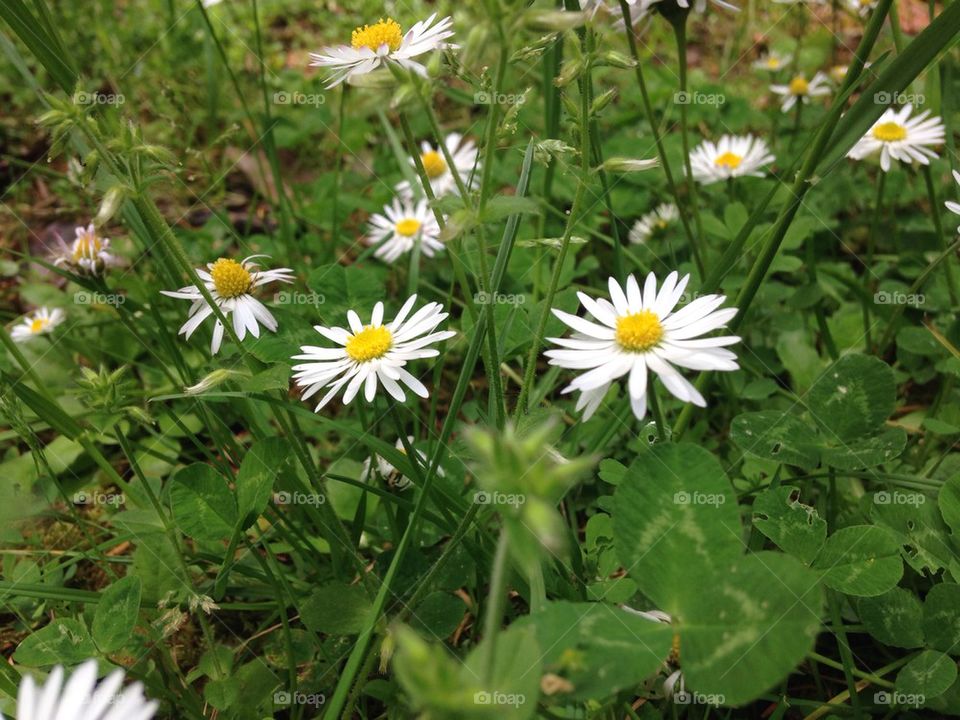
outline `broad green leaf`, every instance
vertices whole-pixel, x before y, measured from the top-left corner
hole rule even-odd
[[[462,599],[448,592],[436,591],[427,595],[413,611],[411,619],[411,626],[418,632],[437,638],[446,638],[452,634],[459,625],[467,611]]]
[[[544,672],[563,678],[569,685],[561,683],[555,697],[579,700],[601,700],[621,691],[638,685],[654,674],[669,655],[674,631],[670,625],[653,621],[603,603],[551,602],[544,610],[522,619],[517,624],[534,628],[539,646],[544,649]]]
[[[210,680],[204,686],[203,695],[205,700],[214,707],[220,710],[226,710],[234,704],[239,696],[240,690],[239,681],[235,678],[226,678],[218,680]]]
[[[941,583],[933,587],[924,599],[923,614],[923,630],[929,647],[956,656],[960,656],[960,585],[952,583]]]
[[[940,488],[938,498],[938,506],[943,519],[950,528],[954,535],[960,535],[960,473],[950,477]]]
[[[887,529],[871,525],[860,525],[843,528],[831,534],[813,564],[813,569],[819,572],[824,583],[832,588],[851,595],[868,597],[883,594],[895,586],[904,572],[900,555],[900,543],[895,535]]]
[[[370,612],[370,603],[362,587],[358,585],[332,584],[317,589],[307,598],[300,603],[301,620],[307,628],[320,632],[342,635],[357,634],[364,626]]]
[[[870,517],[879,525],[885,527],[895,533],[904,547],[903,557],[911,567],[919,573],[935,573],[944,568],[949,568],[952,575],[956,564],[955,556],[948,541],[949,531],[933,501],[919,491],[880,491],[873,494],[873,504]]]
[[[893,411],[895,402],[895,383],[892,369],[881,360],[872,356],[853,354],[842,357],[830,366],[810,390],[807,399],[810,412],[814,418],[827,432],[827,440],[831,443],[837,439],[845,441],[874,433]]]
[[[698,571],[697,590],[683,596],[674,618],[674,627],[680,635],[680,656],[687,689],[727,705],[741,705],[754,699],[782,680],[810,651],[819,628],[822,591],[815,575],[794,558],[773,551],[739,557],[727,567]]]
[[[956,662],[947,655],[936,650],[926,650],[914,658],[901,669],[896,678],[895,687],[897,692],[924,698],[921,704],[925,703],[925,699],[931,699],[940,695],[947,691],[957,678],[958,671]]]
[[[753,525],[780,548],[809,565],[820,551],[826,539],[827,525],[814,508],[799,502],[800,489],[794,486],[781,486],[766,491],[758,495],[753,504]]]
[[[140,608],[141,590],[141,582],[138,576],[129,575],[115,582],[104,591],[98,603],[91,627],[92,637],[101,653],[109,653],[118,650],[128,641],[136,624]]]
[[[97,649],[87,629],[78,619],[65,618],[56,620],[28,636],[21,642],[13,657],[16,662],[31,667],[44,667],[58,664],[73,665],[96,655]]]
[[[906,445],[907,437],[904,428],[893,427],[885,428],[875,435],[837,442],[835,446],[829,440],[820,449],[824,464],[843,470],[853,470],[878,466],[900,456]]]
[[[717,566],[725,567],[743,552],[741,521],[736,499],[724,470],[714,456],[699,446],[683,443],[656,445],[632,464],[614,494],[614,525],[615,543],[621,563],[640,588],[660,608],[672,613],[681,596],[700,586],[702,573]]]
[[[265,439],[254,444],[244,457],[236,478],[236,502],[241,529],[245,529],[251,525],[265,508],[271,497],[275,480],[292,451],[284,438],[274,437]]]
[[[858,614],[872,636],[881,642],[895,647],[908,648],[921,647],[924,643],[924,639],[922,626],[923,608],[919,600],[913,592],[903,588],[897,587],[878,596],[860,598],[857,604]]]
[[[809,470],[818,466],[819,455],[817,447],[820,443],[815,430],[800,420],[785,412],[777,411],[760,411],[741,414],[734,419],[731,428],[731,439],[747,453],[761,458],[800,467]]]
[[[237,505],[233,494],[224,479],[211,466],[201,463],[196,463],[179,471],[174,477],[170,495],[174,518],[179,529],[188,536],[203,541],[216,541],[230,536],[237,521]]]
[[[542,653],[533,628],[515,628],[511,627],[497,636],[496,650],[492,681],[489,686],[481,685],[479,692],[473,692],[473,706],[483,708],[483,717],[523,720],[535,715],[540,688]],[[482,643],[469,654],[460,670],[461,684],[468,686],[476,682],[476,678],[483,677],[489,664],[488,644]]]

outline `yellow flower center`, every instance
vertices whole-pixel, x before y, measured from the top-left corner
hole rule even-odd
[[[725,152],[716,158],[714,162],[716,166],[724,168],[729,170],[733,170],[739,167],[743,158],[735,153],[729,152]]]
[[[30,333],[40,333],[45,329],[49,322],[46,318],[39,317],[32,320],[30,324]]]
[[[809,83],[803,76],[796,76],[790,81],[789,88],[790,93],[798,96],[807,94],[809,89]]]
[[[672,638],[671,651],[671,658],[674,663],[678,665],[680,658],[680,643],[681,641],[679,633],[675,633]]]
[[[223,298],[233,298],[246,293],[251,289],[252,279],[250,272],[239,263],[233,259],[220,258],[215,262],[210,271],[217,294]]]
[[[628,351],[637,352],[647,351],[658,344],[664,333],[663,328],[656,313],[649,310],[643,310],[639,312],[618,318],[616,328],[616,340],[621,347]]]
[[[779,58],[774,57],[770,57],[767,61],[767,67],[774,70],[780,68],[780,62]]]
[[[73,251],[73,257],[75,261],[88,257],[93,257],[101,250],[101,239],[94,233],[83,233],[75,240]]]
[[[389,351],[394,343],[390,330],[384,326],[366,326],[363,330],[351,336],[346,345],[346,352],[354,360],[358,362],[364,362],[381,357]]]
[[[413,237],[418,233],[421,227],[421,222],[414,218],[405,218],[396,223],[395,230],[397,233],[406,237]]]
[[[873,1],[874,0],[860,0],[859,4],[860,4],[861,7],[865,7],[871,5]]]
[[[877,125],[873,130],[873,136],[878,140],[885,142],[892,142],[902,140],[907,137],[906,128],[895,122],[887,122]]]
[[[444,174],[447,170],[447,165],[442,156],[437,151],[429,150],[421,155],[421,161],[428,177],[432,179],[436,178]]]
[[[385,45],[393,52],[399,49],[402,39],[402,33],[400,25],[392,19],[385,20],[381,18],[376,24],[356,28],[352,33],[351,44],[354,49],[359,49],[365,47],[375,52]]]

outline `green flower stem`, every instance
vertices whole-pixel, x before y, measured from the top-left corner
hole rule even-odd
[[[876,287],[876,283],[873,277],[872,272],[874,261],[876,242],[883,213],[883,207],[886,179],[887,174],[881,170],[877,183],[877,191],[873,209],[873,215],[867,242],[867,254],[863,277],[864,294],[862,299],[864,322],[864,333],[867,353],[872,350],[872,339],[870,315],[870,308]]]
[[[924,176],[925,183],[931,207],[931,212],[935,230],[941,247],[946,248],[948,244],[942,221],[941,206],[937,196],[931,170],[929,165],[923,165],[921,171]],[[953,263],[950,257],[944,261],[943,267],[949,295],[951,302],[951,306],[955,308],[960,306],[955,277],[953,273]]]
[[[483,668],[482,680],[484,687],[489,687],[493,681],[496,663],[496,640],[502,621],[506,597],[506,582],[508,570],[509,552],[509,534],[506,529],[501,529],[492,569],[483,627],[484,634],[482,642],[486,647],[486,662]]]
[[[655,380],[652,374],[648,377],[647,396],[651,411],[654,418],[658,434],[658,438],[660,442],[666,442],[667,439],[666,426],[658,398],[655,386]]]
[[[835,342],[826,319],[826,314],[822,303],[818,302],[815,307],[815,314],[820,334],[828,353],[834,361],[840,356]],[[815,288],[818,284],[818,275],[816,258],[815,253],[815,246],[813,242],[807,242],[805,250],[807,271],[810,284]]]
[[[830,612],[833,625],[833,632],[836,638],[842,661],[842,667],[849,691],[854,717],[858,718],[862,717],[862,710],[856,682],[854,675],[854,659],[844,627],[841,609],[841,597],[839,593],[829,589],[827,593]]]
[[[696,239],[678,192],[662,140],[648,92],[643,72],[643,66],[639,53],[631,19],[630,6],[626,0],[619,0],[625,24],[625,31],[631,56],[635,64],[635,74],[640,91],[644,109],[657,150],[659,160],[664,172],[668,187],[678,211],[683,228],[698,266],[698,271],[701,278],[705,277],[703,269],[700,265]]]

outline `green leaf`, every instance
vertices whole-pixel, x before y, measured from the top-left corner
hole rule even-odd
[[[511,215],[526,214],[540,214],[541,210],[535,199],[526,197],[498,195],[490,199],[485,208],[482,220],[486,222],[497,222]]]
[[[301,619],[305,626],[314,631],[340,635],[348,635],[360,632],[363,628],[371,609],[369,600],[361,585],[332,584],[317,589],[300,604]]]
[[[821,448],[822,459],[825,464],[842,470],[853,470],[878,466],[896,458],[902,453],[906,445],[907,437],[904,428],[893,427],[884,429],[876,435],[849,440],[849,445],[842,442],[838,446],[832,447],[825,445]]]
[[[943,519],[955,535],[960,535],[960,473],[950,477],[940,488],[938,498],[938,505]]]
[[[289,445],[283,438],[274,437],[265,439],[254,444],[244,457],[236,477],[236,501],[240,528],[245,529],[254,523],[271,498],[275,480],[291,453]]]
[[[742,449],[749,454],[765,459],[796,466],[809,470],[817,467],[819,459],[817,447],[820,443],[815,431],[800,420],[787,413],[772,410],[746,413],[736,416],[731,426],[731,439]]]
[[[230,536],[237,522],[237,508],[236,501],[226,482],[211,466],[201,463],[195,463],[179,471],[174,477],[170,494],[174,518],[177,525],[186,535],[202,541],[216,541]]]
[[[447,592],[438,591],[429,593],[413,611],[411,626],[417,631],[430,636],[440,638],[446,638],[454,632],[463,619],[467,609],[463,601],[459,597]]]
[[[827,524],[819,515],[815,509],[799,502],[800,488],[793,486],[782,486],[765,491],[756,497],[753,507],[753,525],[780,548],[809,565],[820,551],[824,544],[827,532]]]
[[[881,491],[873,494],[873,505],[870,517],[878,524],[894,532],[904,549],[903,557],[912,568],[919,573],[927,572],[933,573],[948,567],[953,574],[956,563],[954,553],[948,540],[949,531],[934,503],[928,500],[927,496],[917,491],[895,491],[889,492]]]
[[[813,564],[813,568],[819,572],[824,583],[832,588],[851,595],[868,597],[883,594],[895,586],[904,572],[900,553],[900,543],[893,533],[882,527],[870,525],[860,525],[839,529],[829,537]]]
[[[919,600],[913,592],[900,587],[896,587],[885,593],[872,597],[860,598],[857,604],[858,614],[872,636],[881,642],[895,647],[910,648],[921,647],[924,643],[922,626],[923,608]]]
[[[544,671],[562,677],[570,686],[561,685],[557,697],[579,700],[601,700],[623,690],[639,685],[645,679],[654,674],[669,655],[674,631],[669,624],[652,621],[604,603],[551,602],[541,611],[524,618],[515,624],[534,628],[539,646],[544,649],[543,659]]]
[[[97,649],[86,627],[78,620],[70,618],[56,620],[28,636],[21,642],[13,657],[16,662],[31,667],[43,667],[59,664],[72,665],[96,655]]]
[[[960,585],[952,583],[941,583],[933,587],[925,598],[923,609],[923,630],[929,647],[960,657]]]
[[[832,364],[808,392],[808,406],[815,420],[828,432],[827,440],[849,440],[874,433],[893,411],[895,403],[895,385],[893,371],[887,364],[875,357],[859,354],[851,354],[841,358]]]
[[[615,544],[621,563],[643,592],[662,609],[672,612],[681,596],[696,589],[701,581],[700,574],[718,566],[726,567],[743,552],[741,521],[736,499],[724,470],[712,454],[697,445],[682,443],[656,445],[632,464],[615,492],[613,509]]]
[[[141,596],[141,582],[138,576],[129,575],[115,582],[104,591],[97,606],[91,628],[93,640],[102,653],[110,653],[120,649],[129,639],[136,624],[139,612]]]
[[[936,697],[946,692],[956,679],[958,674],[956,662],[947,655],[936,650],[926,650],[914,658],[901,669],[896,678],[895,687],[897,692],[922,698],[918,704],[924,704],[926,699]]]

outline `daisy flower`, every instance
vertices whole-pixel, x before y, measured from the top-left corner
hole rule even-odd
[[[430,257],[443,250],[444,246],[440,239],[440,227],[426,200],[421,200],[415,203],[394,198],[392,204],[384,206],[383,213],[373,215],[370,219],[367,240],[368,245],[378,245],[374,253],[376,257],[391,263],[412,250],[419,241],[423,255]]]
[[[960,215],[960,203],[953,201],[946,201],[945,205],[949,211],[955,214]],[[960,185],[960,172],[954,170],[952,174],[956,182]],[[960,233],[960,227],[958,227],[958,233]]]
[[[347,312],[349,328],[314,326],[315,330],[340,347],[301,346],[302,353],[292,359],[308,361],[293,367],[295,382],[304,389],[302,400],[307,399],[322,389],[327,390],[314,411],[318,412],[345,386],[342,402],[349,405],[363,385],[366,402],[373,402],[379,381],[391,397],[401,402],[407,399],[401,383],[421,397],[428,398],[428,389],[404,367],[411,360],[438,356],[439,350],[427,346],[454,337],[454,331],[433,332],[448,315],[439,303],[431,302],[410,315],[417,298],[414,294],[404,304],[392,322],[383,324],[384,306],[382,302],[376,303],[369,324],[364,325],[354,309]]]
[[[426,78],[427,69],[413,58],[435,50],[457,47],[444,41],[453,35],[452,18],[446,17],[435,23],[436,12],[426,20],[417,23],[404,34],[399,24],[392,19],[380,20],[376,23],[356,28],[352,33],[350,44],[324,48],[318,53],[310,53],[311,66],[331,68],[332,74],[327,88],[331,88],[346,80],[369,73],[391,61]]]
[[[771,72],[777,72],[788,66],[792,59],[792,54],[781,54],[775,51],[771,51],[754,62],[752,66],[756,69]]]
[[[735,177],[748,176],[763,177],[762,167],[774,161],[775,157],[769,150],[764,140],[750,135],[741,136],[723,135],[718,142],[704,141],[691,153],[691,169],[695,179],[705,185]]]
[[[662,3],[664,7],[673,4],[683,9],[690,9],[691,7],[689,0],[652,0],[652,3],[648,0],[647,5],[652,5],[655,3]],[[739,11],[740,8],[723,0],[712,0],[713,3],[728,10]],[[707,5],[707,0],[694,0],[692,7],[696,12],[704,12]]]
[[[61,239],[62,252],[54,261],[54,265],[64,265],[76,271],[93,275],[98,275],[105,268],[117,263],[117,258],[109,253],[110,239],[102,238],[97,234],[94,224],[90,223],[87,227],[79,226],[75,227],[75,238],[69,246]]]
[[[59,308],[50,310],[46,307],[42,307],[23,317],[21,321],[12,328],[10,332],[11,338],[16,342],[23,343],[38,335],[51,333],[65,318],[65,312]]]
[[[377,454],[372,458],[368,458],[364,461],[360,479],[365,482],[370,482],[378,475],[386,481],[389,486],[401,491],[410,488],[414,482],[409,478],[400,474],[394,466]],[[420,450],[415,448],[415,452],[419,466],[425,467],[428,461],[427,456]],[[398,439],[395,445],[396,449],[405,455],[407,454],[402,440]],[[444,470],[438,466],[436,473],[438,477],[444,477]],[[413,436],[408,436],[408,442],[412,447],[414,443]],[[373,470],[374,461],[376,465],[376,474]]]
[[[827,77],[821,72],[817,72],[809,82],[803,75],[797,75],[786,85],[775,84],[770,86],[770,90],[776,94],[784,96],[781,108],[784,113],[789,112],[799,101],[805,104],[809,103],[811,97],[828,95],[831,91],[827,83]]]
[[[862,17],[866,17],[877,5],[877,0],[847,0],[846,4],[851,11],[858,14]]]
[[[143,693],[143,687],[138,681],[121,691],[124,673],[118,668],[97,685],[97,660],[88,660],[75,669],[64,684],[65,671],[62,666],[55,667],[50,673],[44,685],[38,687],[31,676],[25,677],[18,688],[17,720],[133,720],[148,720],[154,717],[158,706],[156,701],[147,700]]]
[[[660,205],[652,211],[644,215],[634,224],[629,233],[629,239],[631,243],[640,245],[645,244],[653,237],[660,234],[668,227],[679,219],[679,210],[673,203],[665,203]]]
[[[291,268],[259,270],[255,258],[267,256],[253,255],[239,262],[225,257],[207,265],[207,270],[197,268],[196,272],[225,317],[233,316],[233,328],[241,341],[245,338],[247,330],[257,339],[260,335],[260,323],[273,333],[277,330],[277,321],[266,307],[251,294],[254,289],[271,282],[293,282],[293,277]],[[187,341],[206,318],[213,314],[213,310],[196,286],[190,285],[175,291],[161,291],[165,296],[192,301],[187,320],[180,329],[178,334],[184,334]],[[217,354],[221,346],[224,332],[223,324],[217,319],[214,326],[211,344],[211,354]]]
[[[890,171],[891,159],[910,164],[915,160],[923,165],[928,165],[930,157],[935,159],[939,156],[928,147],[941,144],[945,141],[945,128],[940,118],[936,116],[928,118],[930,111],[924,111],[911,119],[913,109],[911,105],[906,105],[901,110],[887,109],[864,136],[858,141],[848,153],[848,157],[859,160],[880,151],[880,164],[884,172]]]
[[[457,173],[467,188],[472,191],[476,186],[481,165],[478,161],[478,150],[474,142],[458,133],[449,133],[443,142],[453,162]],[[429,143],[422,142],[420,159],[435,197],[440,197],[447,194],[459,194],[459,190],[453,173],[446,162],[445,156],[441,149],[435,148]],[[396,189],[401,198],[408,202],[414,198],[414,191],[409,182],[403,181],[397,184]],[[424,193],[418,176],[418,192]],[[415,167],[414,159],[410,158],[411,167]]]
[[[679,668],[680,648],[680,639],[679,634],[674,634],[670,655],[663,664],[663,671],[668,674],[662,686],[662,693],[664,697],[673,699],[680,704],[686,704],[690,700],[683,700],[685,693],[684,680],[682,672]],[[660,610],[640,611],[625,605],[620,605],[620,608],[632,614],[653,622],[672,625],[672,617],[667,613]],[[676,691],[679,684],[679,692]]]
[[[696,299],[674,313],[674,309],[684,292],[690,275],[681,278],[675,270],[669,274],[658,291],[656,276],[651,272],[647,277],[642,291],[634,275],[629,275],[624,289],[612,276],[608,283],[611,300],[592,298],[580,291],[577,296],[586,310],[597,322],[555,309],[553,314],[576,332],[570,338],[547,338],[561,348],[545,351],[550,363],[563,368],[585,371],[565,388],[561,393],[581,392],[575,409],[584,411],[583,420],[589,419],[599,406],[613,382],[625,376],[632,409],[638,420],[646,416],[648,376],[650,372],[656,374],[669,392],[682,401],[705,407],[705,399],[677,370],[674,365],[694,370],[732,371],[739,369],[735,354],[723,347],[740,342],[737,336],[699,338],[704,334],[724,326],[737,314],[737,308],[718,309],[726,299],[723,295],[707,295]]]

